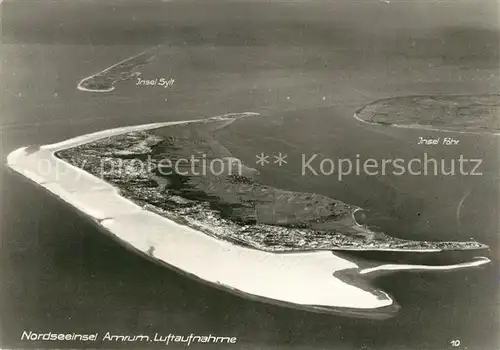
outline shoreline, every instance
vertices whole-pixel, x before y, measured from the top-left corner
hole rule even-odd
[[[433,99],[437,98],[450,100],[457,99],[489,97],[489,98],[496,97],[500,98],[500,94],[471,95],[462,94],[458,95],[416,95],[398,96],[389,98],[385,98],[373,101],[356,110],[352,117],[358,121],[369,125],[409,129],[417,129],[429,131],[433,131],[462,134],[485,135],[499,136],[500,132],[493,129],[475,130],[466,130],[466,127],[456,126],[451,125],[449,126],[443,125],[443,127],[439,127],[431,125],[426,125],[415,123],[404,124],[400,123],[395,123],[388,121],[378,121],[369,120],[361,117],[361,114],[366,113],[366,108],[373,108],[383,103],[397,102],[402,100],[413,99]]]
[[[96,73],[81,79],[77,85],[77,90],[88,92],[94,92],[103,93],[110,92],[115,90],[115,83],[129,79],[140,73],[133,71],[138,67],[145,65],[155,58],[155,51],[163,45],[158,45],[147,49],[120,61]],[[135,60],[139,60],[130,66],[126,64]],[[100,87],[95,89],[87,86],[97,85]],[[102,78],[105,82],[95,82]],[[108,73],[116,77],[111,77],[107,76]],[[142,56],[145,56],[143,61],[141,61]]]
[[[219,288],[250,298],[290,307],[313,311],[347,315],[351,314],[371,318],[386,318],[394,315],[398,307],[388,294],[371,286],[360,277],[358,281],[366,286],[361,289],[332,275],[356,269],[359,277],[361,266],[330,251],[296,252],[277,254],[243,247],[211,237],[202,232],[178,223],[144,209],[119,194],[117,188],[85,171],[57,158],[54,154],[59,151],[111,136],[132,131],[146,130],[166,126],[204,121],[204,119],[187,121],[157,123],[112,129],[85,135],[57,143],[33,148],[19,148],[8,155],[7,162],[10,168],[30,179],[72,206],[78,211],[95,222],[97,226],[122,244],[155,262]],[[42,159],[66,170],[63,179],[54,178],[53,174],[42,174],[32,165]],[[413,269],[408,265],[402,265],[391,271]],[[457,268],[457,264],[439,268],[449,270]],[[490,259],[480,258],[480,265],[488,263]]]
[[[247,173],[234,177],[223,172],[215,176],[205,173],[201,176],[197,175],[192,163],[193,174],[184,173],[158,174],[162,161],[166,159],[172,162],[172,158],[184,160],[195,154],[207,154],[216,158],[230,158],[233,154],[211,134],[249,114],[226,115],[226,120],[209,119],[204,123],[188,126],[179,125],[140,132],[126,133],[55,153],[57,157],[100,178],[119,189],[119,194],[140,206],[173,221],[200,231],[215,238],[225,240],[238,245],[268,252],[343,251],[428,252],[475,250],[488,249],[486,245],[473,241],[418,241],[388,236],[379,229],[372,229],[357,222],[355,216],[362,208],[316,193],[297,192],[266,185],[255,175],[256,171],[241,162],[240,169],[245,168]],[[103,164],[110,166],[105,172]]]

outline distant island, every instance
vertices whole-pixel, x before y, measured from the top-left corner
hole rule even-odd
[[[78,90],[90,92],[110,92],[114,90],[114,84],[119,81],[123,81],[140,75],[140,73],[133,70],[149,63],[156,57],[158,46],[157,46],[121,61],[97,73],[82,79],[77,86]]]

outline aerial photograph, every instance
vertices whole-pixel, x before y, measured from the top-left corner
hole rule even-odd
[[[0,157],[0,349],[266,349],[385,350],[500,349],[500,0],[1,0],[0,5]]]

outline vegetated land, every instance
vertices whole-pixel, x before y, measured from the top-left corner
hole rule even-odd
[[[121,190],[121,195],[137,203],[146,209],[215,237],[253,248],[274,252],[317,250],[448,250],[481,249],[488,247],[475,241],[463,242],[435,242],[398,239],[357,224],[352,216],[358,207],[319,194],[289,191],[265,185],[259,181],[258,171],[242,164],[242,172],[214,175],[209,171],[203,172],[202,163],[197,164],[195,171],[188,166],[180,172],[192,171],[189,175],[182,175],[164,167],[166,158],[172,164],[181,159],[189,159],[191,155],[205,154],[207,161],[217,158],[231,160],[231,153],[212,136],[215,131],[229,124],[227,120],[213,120],[205,123],[182,124],[146,131],[132,132],[100,140],[58,152],[56,156],[111,183]]]
[[[384,125],[393,125],[421,127],[429,127],[453,131],[463,131],[487,133],[500,133],[500,95],[475,95],[467,96],[417,96],[399,97],[376,101],[364,107],[357,113],[357,117],[367,122]]]
[[[100,91],[104,92],[113,90],[114,86],[116,82],[130,79],[140,74],[140,73],[133,71],[139,67],[145,65],[152,61],[155,57],[157,49],[156,47],[152,49],[139,54],[123,61],[100,72],[83,79],[78,85],[78,88],[99,92]]]

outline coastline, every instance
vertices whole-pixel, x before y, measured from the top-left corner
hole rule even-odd
[[[150,48],[116,63],[96,73],[81,79],[77,85],[77,90],[88,92],[95,92],[104,93],[116,90],[114,84],[120,81],[127,80],[141,73],[133,71],[135,69],[148,63],[155,59],[155,52],[162,46],[157,44],[157,46]]]
[[[82,136],[54,144],[31,148],[22,148],[10,153],[7,159],[9,167],[35,182],[63,200],[91,219],[101,228],[121,243],[158,263],[215,286],[247,297],[278,304],[320,312],[363,315],[367,317],[391,317],[398,307],[388,294],[373,287],[360,278],[360,283],[365,283],[366,288],[360,288],[331,275],[346,270],[360,271],[360,266],[329,251],[299,252],[284,254],[271,253],[243,247],[211,237],[204,233],[146,210],[120,195],[117,188],[90,174],[56,157],[56,152],[104,138],[128,132],[202,121],[193,121],[158,123],[107,130]],[[43,159],[65,171],[63,179],[54,178],[53,174],[41,174],[33,165]],[[490,262],[487,258],[482,258],[480,265]],[[456,265],[441,268],[454,269]],[[399,269],[412,269],[405,265]]]
[[[184,162],[195,154],[211,159],[233,159],[231,151],[218,142],[214,133],[248,114],[225,115],[225,119],[212,118],[203,123],[192,125],[179,125],[139,132],[125,133],[55,153],[57,157],[100,178],[118,188],[121,195],[142,207],[176,222],[201,231],[210,236],[243,246],[269,252],[342,251],[431,252],[462,250],[480,250],[488,247],[472,240],[467,242],[447,241],[417,241],[389,236],[379,229],[360,225],[354,217],[362,208],[317,193],[297,192],[267,185],[259,179],[259,172],[238,161],[240,174],[224,173],[224,167],[219,174],[206,173],[207,165],[200,165],[195,170],[195,162],[191,163],[191,172],[176,168],[180,161]],[[176,170],[172,172],[173,163]],[[169,165],[165,166],[165,159]],[[164,173],[165,168],[169,174]]]
[[[495,130],[495,128],[489,125],[483,129],[475,129],[467,130],[467,125],[448,125],[439,121],[433,121],[428,124],[420,124],[416,122],[393,122],[394,116],[389,116],[389,113],[384,113],[387,120],[382,120],[374,121],[375,114],[379,114],[378,109],[388,108],[391,103],[397,103],[403,100],[407,100],[412,99],[415,104],[419,100],[426,99],[435,100],[440,99],[444,101],[448,100],[449,104],[452,105],[458,102],[453,102],[454,99],[494,98],[495,97],[499,98],[500,95],[494,94],[489,94],[485,95],[419,95],[403,96],[380,99],[369,103],[358,109],[353,116],[357,121],[371,125],[410,129],[418,129],[430,131],[448,132],[462,134],[487,135],[500,136],[500,131]],[[404,106],[400,108],[403,113],[407,106]],[[374,110],[371,116],[369,114],[369,109]],[[456,106],[450,107],[448,105],[448,109],[458,108]],[[419,112],[413,115],[421,115]],[[477,105],[472,104],[472,106],[477,107]]]

